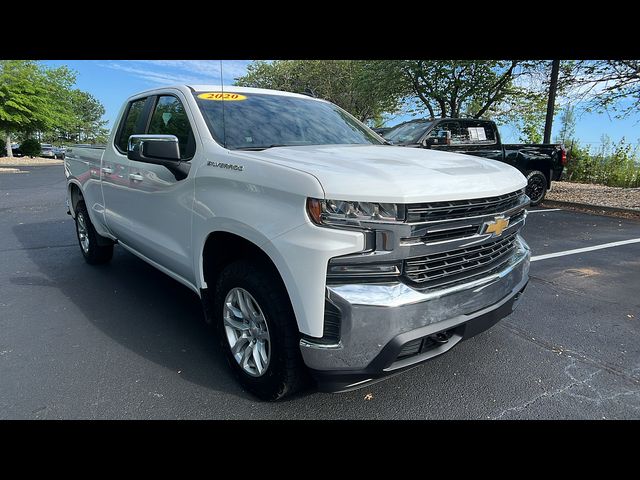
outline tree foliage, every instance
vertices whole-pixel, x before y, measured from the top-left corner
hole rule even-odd
[[[575,182],[600,184],[610,186],[635,188],[640,187],[640,165],[637,147],[635,150],[622,138],[620,142],[614,144],[608,136],[603,135],[601,145],[597,150],[592,152],[588,146],[582,147],[577,140],[572,143],[569,161],[564,176],[567,180]]]
[[[577,86],[579,90],[586,99],[589,106],[599,111],[611,111],[619,118],[624,118],[640,110],[640,60],[601,60],[597,61],[587,61],[575,62],[575,66],[571,80],[572,86]]]
[[[7,155],[11,157],[11,135],[22,131],[27,134],[37,131],[45,131],[70,122],[73,116],[68,93],[75,80],[75,75],[65,66],[54,68],[46,68],[34,61],[26,60],[1,60],[0,65],[0,129],[6,133]]]
[[[480,118],[495,112],[497,106],[518,92],[513,82],[520,62],[513,60],[509,61],[461,60],[403,60],[399,61],[383,61],[375,62],[378,70],[389,73],[401,85],[400,89],[405,95],[417,98],[421,107],[428,112],[431,117],[467,117]]]
[[[551,61],[537,60],[520,62],[514,75],[513,90],[488,116],[503,124],[509,124],[516,128],[519,133],[519,141],[526,143],[541,143],[543,139],[549,90],[551,67]],[[559,112],[563,96],[571,89],[571,78],[574,62],[563,60],[560,64],[560,72],[558,80],[555,110]]]
[[[490,118],[493,118],[501,124],[509,124],[516,128],[519,133],[519,141],[523,143],[541,143],[543,139],[543,135],[547,100],[545,95],[535,91],[523,91],[518,96],[505,103],[500,111],[492,115],[486,115]]]
[[[23,155],[31,157],[35,157],[41,154],[41,144],[35,139],[31,138],[27,138],[20,144],[20,149]]]
[[[108,131],[105,127],[107,121],[101,119],[105,113],[105,108],[93,95],[78,89],[74,89],[68,94],[73,115],[68,123],[61,125],[56,129],[47,133],[44,137],[47,141],[55,142],[60,140],[75,143],[99,143],[108,135]]]
[[[301,93],[311,93],[338,105],[362,121],[373,120],[381,117],[383,113],[393,112],[398,108],[401,98],[393,77],[377,69],[376,62],[344,60],[278,60],[273,62],[255,61],[248,66],[247,74],[236,79],[236,84],[240,86],[275,89]]]
[[[576,124],[575,109],[574,105],[566,105],[562,111],[560,117],[560,131],[556,138],[556,142],[567,145],[575,141],[575,128]]]
[[[17,137],[29,138],[37,133],[39,139],[52,143],[60,141],[77,142],[98,142],[105,139],[108,133],[105,127],[107,122],[102,120],[105,110],[101,103],[89,93],[73,88],[76,74],[66,67],[48,68],[35,61],[25,60],[1,60],[0,65],[0,131],[5,132],[6,154],[11,157],[10,143]]]

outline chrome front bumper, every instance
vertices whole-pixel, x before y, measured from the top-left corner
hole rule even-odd
[[[341,310],[341,331],[340,342],[335,345],[323,345],[306,338],[300,341],[302,355],[307,366],[315,371],[340,374],[359,373],[366,377],[370,374],[389,372],[420,362],[448,350],[463,338],[452,338],[448,346],[439,347],[429,355],[421,355],[398,362],[395,355],[385,355],[392,344],[458,327],[480,316],[502,317],[508,315],[518,295],[527,284],[530,259],[530,249],[524,240],[518,237],[515,253],[506,267],[502,271],[475,281],[440,290],[424,292],[414,289],[404,283],[331,285],[327,287],[327,298]],[[501,307],[508,303],[508,311]]]

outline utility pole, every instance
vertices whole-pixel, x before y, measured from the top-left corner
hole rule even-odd
[[[547,110],[545,123],[543,143],[551,143],[551,138],[552,126],[557,87],[559,72],[560,60],[553,60],[552,65],[549,89]]]

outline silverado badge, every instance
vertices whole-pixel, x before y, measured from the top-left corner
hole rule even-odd
[[[485,226],[484,233],[491,233],[496,236],[500,236],[504,230],[508,227],[510,220],[502,216],[498,216],[492,221],[485,222]]]

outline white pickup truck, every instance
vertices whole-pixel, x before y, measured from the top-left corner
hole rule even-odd
[[[526,180],[518,170],[505,164],[466,155],[391,146],[348,113],[329,102],[307,96],[271,90],[203,85],[156,88],[128,98],[105,147],[78,146],[68,149],[65,161],[69,212],[75,220],[81,252],[89,264],[107,263],[116,243],[194,291],[202,300],[206,320],[215,327],[229,363],[244,387],[263,399],[276,400],[301,388],[313,378],[323,391],[344,391],[358,388],[448,351],[460,341],[485,330],[510,313],[528,282],[530,250],[518,233],[524,224],[529,200],[524,191]]]

